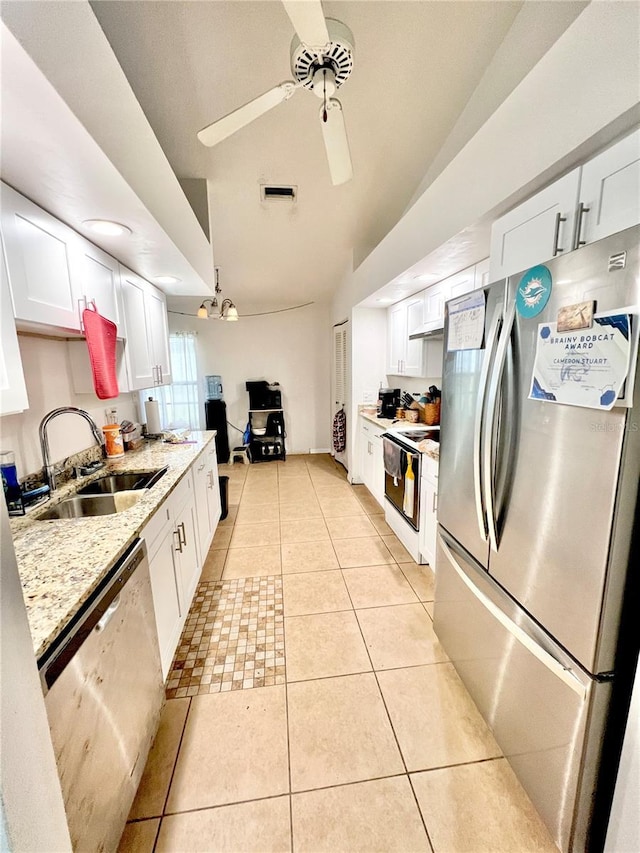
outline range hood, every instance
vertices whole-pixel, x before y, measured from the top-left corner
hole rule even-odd
[[[420,329],[409,335],[410,340],[424,339],[429,340],[442,340],[444,336],[444,330],[443,326],[435,326],[431,324]]]

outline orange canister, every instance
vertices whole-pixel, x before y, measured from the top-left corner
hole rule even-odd
[[[124,446],[121,428],[118,424],[106,424],[102,429],[105,439],[106,457],[118,457],[124,455]]]

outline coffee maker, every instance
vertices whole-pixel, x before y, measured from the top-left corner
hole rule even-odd
[[[396,409],[400,407],[401,403],[401,389],[380,388],[378,398],[378,412],[377,416],[381,418],[394,418],[396,414]]]

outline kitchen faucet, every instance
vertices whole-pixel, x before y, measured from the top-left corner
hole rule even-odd
[[[102,448],[103,443],[101,433],[97,425],[88,412],[76,407],[66,406],[52,410],[44,416],[39,426],[39,436],[43,461],[45,479],[52,492],[56,487],[56,476],[55,467],[50,461],[50,453],[47,432],[47,427],[51,420],[62,414],[76,414],[84,418],[89,424],[97,445]]]

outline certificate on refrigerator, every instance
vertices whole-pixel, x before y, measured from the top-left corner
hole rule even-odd
[[[557,323],[543,323],[538,326],[536,353],[529,398],[539,400],[603,410],[609,410],[622,402],[618,398],[623,396],[632,354],[632,340],[630,314],[619,312],[604,312],[594,316],[592,328],[578,331],[557,332]]]

